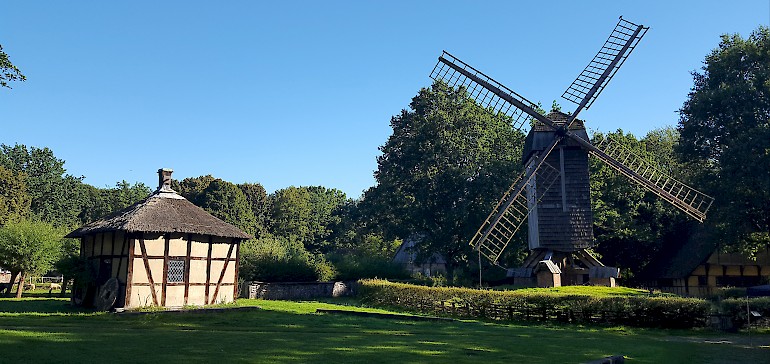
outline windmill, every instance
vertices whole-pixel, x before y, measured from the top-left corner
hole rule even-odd
[[[463,87],[482,106],[493,112],[510,116],[514,127],[520,130],[531,120],[533,125],[526,138],[522,160],[525,168],[489,215],[469,243],[495,265],[517,231],[528,221],[528,241],[530,253],[521,267],[508,269],[509,276],[544,286],[587,283],[612,285],[619,272],[618,268],[605,266],[587,250],[594,245],[587,158],[590,154],[700,222],[704,220],[713,198],[667,175],[646,159],[609,138],[598,145],[591,144],[583,122],[576,117],[584,109],[589,108],[638,44],[649,28],[621,18],[599,51],[563,94],[563,98],[578,105],[572,114],[551,113],[546,116],[537,112],[534,103],[445,51],[440,57],[430,76],[433,80],[442,80],[453,87]]]

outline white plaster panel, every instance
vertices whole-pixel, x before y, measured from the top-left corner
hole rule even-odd
[[[166,286],[166,306],[184,306],[184,286]]]
[[[206,283],[206,261],[200,260],[192,260],[190,266],[190,277],[189,279],[191,283]]]
[[[187,241],[181,238],[170,239],[169,255],[174,256],[187,256]]]
[[[205,305],[205,286],[190,286],[188,294],[188,305]]]

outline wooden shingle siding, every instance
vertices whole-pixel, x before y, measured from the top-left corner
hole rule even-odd
[[[564,179],[563,183],[565,194],[563,195],[561,179],[553,184],[543,195],[542,199],[537,205],[537,246],[533,247],[567,252],[579,250],[593,246],[593,226],[590,198],[590,185],[588,169],[588,155],[586,151],[579,148],[564,147],[563,151],[556,149],[547,157],[546,162],[561,169],[562,163],[560,156],[564,155],[563,168],[563,174],[559,177]],[[538,185],[539,193],[543,191],[542,187]],[[566,212],[564,206],[566,200]]]

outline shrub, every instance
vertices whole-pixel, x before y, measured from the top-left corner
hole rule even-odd
[[[245,280],[253,280],[271,282],[327,281],[335,277],[334,267],[320,255],[313,255],[305,249],[301,242],[293,239],[268,235],[260,238],[246,241],[241,245],[240,258],[240,276]]]
[[[416,286],[379,280],[365,280],[360,282],[359,293],[365,303],[374,305],[391,306],[414,311],[443,314],[455,314],[463,316],[486,319],[523,319],[556,320],[579,322],[602,322],[635,326],[675,328],[687,328],[705,325],[710,311],[710,304],[704,300],[691,298],[634,296],[596,296],[576,294],[482,290],[465,288]]]
[[[709,295],[708,299],[714,301],[730,298],[737,298],[746,297],[746,287],[726,287],[724,288],[717,288],[713,294]]]
[[[361,253],[347,254],[336,253],[329,255],[329,259],[335,267],[338,274],[337,279],[344,280],[356,280],[366,278],[378,278],[401,279],[409,278],[409,273],[399,264],[393,262],[390,258],[381,256],[362,254]]]
[[[747,299],[745,298],[729,298],[722,301],[719,305],[719,309],[722,314],[729,315],[734,325],[738,327],[746,325],[748,312],[747,311]],[[751,311],[755,311],[761,314],[765,318],[770,317],[770,297],[759,297],[757,298],[749,298],[749,307]],[[757,319],[752,318],[752,322]]]

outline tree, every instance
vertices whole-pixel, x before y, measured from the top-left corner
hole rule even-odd
[[[303,243],[310,240],[312,235],[309,223],[312,211],[310,203],[310,194],[308,190],[300,187],[291,186],[277,191],[271,196],[271,205],[272,209],[271,216],[271,231],[276,235],[286,237],[291,237]]]
[[[521,169],[520,162],[524,135],[510,125],[510,119],[502,115],[494,115],[475,103],[464,89],[456,90],[437,80],[430,88],[423,88],[412,100],[410,107],[391,119],[392,134],[381,148],[382,155],[378,157],[378,168],[375,174],[377,185],[367,190],[362,203],[375,207],[378,222],[389,237],[409,238],[416,235],[422,238],[419,248],[421,256],[427,257],[437,252],[446,258],[448,279],[452,279],[455,268],[467,261],[470,254],[469,241],[487,215]]]
[[[347,200],[345,193],[337,189],[320,186],[303,187],[308,190],[310,198],[311,215],[309,223],[310,237],[309,243],[307,245],[309,250],[326,253],[330,251],[332,247],[328,239],[332,233],[332,228],[341,222],[341,209]]]
[[[252,207],[243,191],[234,184],[209,175],[192,178],[185,178],[180,182],[172,181],[172,188],[192,203],[202,208],[218,218],[235,226],[253,236],[257,230],[257,221],[252,211]]]
[[[12,147],[4,144],[0,144],[0,165],[17,173],[23,173],[27,176],[26,181],[28,192],[31,198],[31,212],[37,219],[49,222],[56,226],[63,226],[70,227],[80,224],[79,216],[83,203],[83,197],[80,193],[82,182],[82,177],[75,177],[66,173],[63,160],[56,158],[51,150],[47,148],[28,147],[17,144]]]
[[[326,253],[333,249],[329,238],[332,233],[332,229],[341,221],[340,210],[347,199],[342,191],[321,186],[297,187],[292,186],[275,192],[272,198],[272,231],[279,236],[293,237],[301,241],[308,250],[315,253]]]
[[[601,255],[603,263],[621,268],[621,273],[626,283],[635,283],[634,278],[668,245],[678,245],[694,224],[682,213],[660,199],[653,193],[634,183],[629,183],[627,178],[597,159],[591,158],[590,162],[591,178],[591,197],[594,220],[594,233],[597,245],[594,250]],[[687,171],[676,160],[674,149],[678,142],[678,133],[672,127],[650,131],[643,139],[639,140],[631,134],[626,134],[621,130],[607,134],[597,133],[592,136],[592,144],[597,144],[609,137],[633,151],[670,176],[682,180],[681,173]]]
[[[85,184],[81,184],[81,193],[83,196],[83,205],[79,217],[82,223],[87,223],[119,211],[134,204],[146,198],[150,193],[150,189],[142,183],[135,183],[132,185],[125,181],[116,182],[115,188],[98,188]]]
[[[198,196],[199,206],[209,212],[213,215],[239,228],[245,232],[253,236],[256,231],[256,219],[252,212],[251,207],[242,191],[235,184],[219,179],[214,179],[203,191],[201,195]]]
[[[244,183],[237,185],[244,194],[254,216],[256,221],[255,237],[258,237],[267,232],[267,228],[270,223],[270,202],[269,197],[264,187],[258,183]]]
[[[720,45],[707,56],[701,73],[693,72],[694,85],[680,112],[678,128],[681,138],[677,151],[682,159],[694,173],[693,181],[707,193],[715,198],[707,223],[717,232],[714,238],[730,249],[753,253],[770,243],[770,28],[760,26],[746,40],[737,35],[722,35]]]
[[[17,67],[12,64],[7,54],[3,50],[2,45],[0,45],[0,87],[5,87],[10,89],[8,82],[19,81],[25,81],[26,78]]]
[[[175,180],[172,180],[172,188],[188,200],[196,205],[200,206],[200,197],[204,191],[215,178],[209,175],[190,178],[186,178],[179,182]]]
[[[17,221],[27,216],[30,211],[30,205],[31,199],[27,191],[26,178],[23,173],[11,171],[0,165],[0,227],[9,221]]]
[[[63,233],[49,223],[29,220],[24,220],[19,222],[9,222],[0,228],[0,265],[12,272],[12,282],[19,275],[19,282],[16,297],[21,299],[23,288],[23,284],[28,274],[38,274],[43,273],[52,267],[54,262],[58,259],[60,252],[60,246]]]
[[[73,280],[77,286],[85,288],[93,281],[94,276],[92,264],[87,259],[80,256],[80,245],[78,239],[72,239],[64,238],[62,241],[58,258],[54,264],[55,269],[63,276],[60,294],[63,297],[67,289],[68,281]]]

